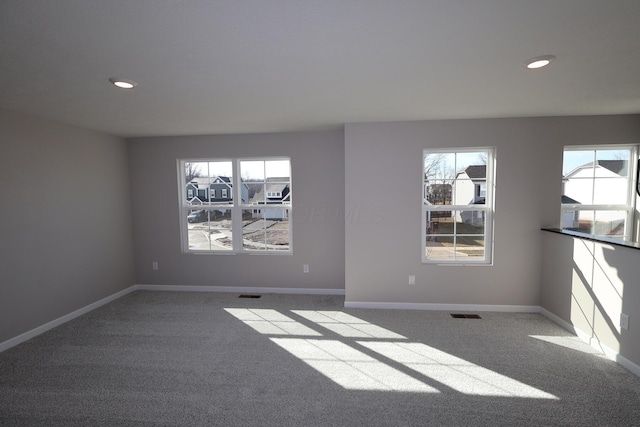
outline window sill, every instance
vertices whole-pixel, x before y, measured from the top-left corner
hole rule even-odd
[[[578,238],[585,240],[609,244],[617,246],[640,250],[640,243],[603,238],[599,237],[595,237],[591,235],[573,231],[563,230],[558,228],[543,227],[541,230],[558,234],[560,234]]]

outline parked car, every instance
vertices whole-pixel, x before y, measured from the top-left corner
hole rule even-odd
[[[208,211],[204,210],[197,210],[190,213],[187,217],[187,221],[190,223],[204,222],[208,220]]]

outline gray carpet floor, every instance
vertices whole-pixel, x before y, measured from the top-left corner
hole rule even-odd
[[[135,292],[0,354],[0,426],[179,425],[272,426],[640,426],[640,379],[600,354],[539,314],[480,313],[482,319],[455,319],[445,312],[343,309],[343,297],[264,294],[261,298],[238,298],[238,294],[163,292]]]

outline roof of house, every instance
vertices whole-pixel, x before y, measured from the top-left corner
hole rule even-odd
[[[274,193],[272,192],[280,193],[280,197],[284,196],[285,189],[288,188],[288,184],[284,183],[268,183],[265,185],[267,193]],[[265,188],[258,190],[251,200],[256,200],[261,201],[265,199],[264,194]],[[272,197],[266,197],[269,198],[274,198]]]
[[[231,180],[229,177],[225,176],[219,176],[215,177],[195,177],[191,179],[190,183],[194,183],[198,186],[207,186],[211,184],[216,183],[216,180],[220,180],[227,184],[231,185]]]
[[[624,176],[628,174],[628,160],[597,160],[596,165],[600,166],[612,172],[621,176]],[[569,176],[573,174],[577,171],[584,168],[590,168],[594,166],[594,162],[590,162],[579,166],[574,169],[564,176]]]
[[[565,195],[562,195],[562,199],[561,203],[564,204],[579,204],[581,203]]]
[[[467,167],[467,168],[457,174],[465,173],[472,179],[485,179],[486,177],[486,165],[471,165]]]
[[[622,176],[627,175],[628,171],[628,160],[600,160],[596,162],[601,166],[617,174]]]

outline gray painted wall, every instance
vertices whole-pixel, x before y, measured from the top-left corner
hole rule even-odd
[[[562,146],[569,144],[640,143],[640,116],[582,117],[473,120],[348,124],[343,132],[322,132],[184,137],[135,138],[128,141],[89,131],[0,110],[0,192],[3,202],[0,221],[0,343],[134,284],[346,289],[346,301],[454,304],[540,305],[570,323],[575,279],[574,239],[539,231],[541,226],[558,226]],[[293,229],[293,255],[189,255],[180,253],[176,159],[187,157],[257,157],[261,156],[291,156],[294,198]],[[421,168],[423,148],[497,146],[496,214],[494,266],[467,267],[421,264]],[[593,333],[635,363],[640,363],[640,339],[634,324],[639,317],[640,293],[635,279],[640,251],[599,248],[601,272],[619,287],[624,284],[622,310],[631,316],[631,330],[608,334],[594,326]],[[416,286],[407,285],[408,274],[416,275]],[[301,265],[310,263],[310,273],[304,275]],[[152,271],[151,261],[159,261],[160,270]]]
[[[573,326],[579,331],[640,366],[640,288],[638,278],[640,255],[640,250],[628,248],[550,233],[544,233],[544,251],[542,297],[542,306]],[[620,313],[629,314],[629,327],[626,331],[620,327]]]
[[[134,219],[137,284],[256,287],[344,289],[344,135],[342,131],[324,132],[149,138],[129,139],[129,147]],[[257,157],[262,156],[286,156],[291,158],[293,199],[292,229],[293,255],[198,255],[181,253],[176,162],[178,158],[219,157]],[[303,264],[310,264],[310,273],[303,273]],[[151,270],[153,260],[159,263],[158,271]]]
[[[0,198],[2,202],[0,215],[0,343],[133,285],[133,244],[127,155],[127,147],[123,139],[7,111],[0,109]]]
[[[541,304],[542,262],[542,226],[558,225],[561,190],[561,169],[563,145],[640,142],[640,116],[533,118],[350,124],[345,126],[345,202],[347,213],[345,243],[346,279],[346,302],[404,302],[413,303],[514,305],[537,306]],[[494,266],[441,266],[421,264],[421,183],[422,149],[429,148],[497,146]],[[408,286],[408,275],[416,275],[416,286]]]

